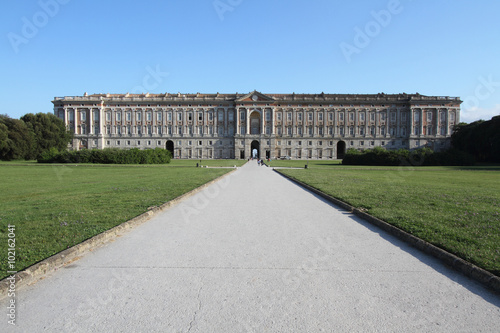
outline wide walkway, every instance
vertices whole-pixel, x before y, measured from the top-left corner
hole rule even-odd
[[[39,332],[347,332],[497,332],[500,325],[500,298],[476,283],[444,267],[440,263],[353,216],[325,202],[265,167],[258,167],[256,162],[250,162],[231,175],[131,231],[33,285],[18,291],[17,327],[8,327],[5,314],[0,325],[0,331]],[[0,305],[6,314],[6,298]]]

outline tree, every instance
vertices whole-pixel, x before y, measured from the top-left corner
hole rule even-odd
[[[500,116],[497,116],[488,121],[484,121],[482,120],[467,124],[462,123],[456,126],[452,135],[452,143],[453,147],[460,150],[468,153],[474,155],[477,161],[484,162],[500,162]]]
[[[44,152],[52,148],[56,148],[58,150],[65,150],[74,136],[67,130],[63,121],[53,114],[47,113],[39,113],[35,114],[29,113],[20,118],[22,119],[33,133],[35,139],[34,154],[36,158]]]
[[[6,115],[0,115],[0,124],[4,125],[0,127],[0,141],[0,159],[5,160],[28,159],[34,159],[35,155],[33,149],[35,145],[35,141],[34,136],[24,121],[10,118]]]

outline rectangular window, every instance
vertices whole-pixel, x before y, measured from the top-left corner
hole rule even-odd
[[[173,113],[169,112],[167,114],[167,119],[168,121],[172,121],[172,114]]]
[[[361,113],[360,114],[360,119],[361,121],[365,121],[365,113],[363,112]]]
[[[81,117],[81,121],[86,121],[86,111],[81,111],[80,113]]]
[[[308,120],[311,121],[313,120],[313,114],[314,113],[310,112],[308,114]]]
[[[188,113],[187,118],[188,121],[192,121],[193,119],[192,113]]]
[[[375,112],[371,112],[370,115],[370,121],[375,121]]]
[[[99,119],[99,111],[94,111],[93,115],[94,121],[98,121]]]
[[[302,112],[299,112],[297,115],[297,117],[298,121],[302,121]]]
[[[334,117],[333,111],[332,113],[331,111],[328,115],[329,119],[329,121],[333,121]]]
[[[302,128],[303,127],[298,127],[298,135],[301,136],[302,136],[303,133]]]
[[[137,121],[141,121],[142,117],[142,113],[141,112],[137,112],[136,115],[136,119]]]
[[[157,114],[157,121],[161,121],[162,119],[162,114],[163,113],[159,112]]]
[[[283,113],[279,112],[275,115],[277,116],[277,120],[280,121],[282,120],[282,114]]]
[[[396,113],[395,112],[391,112],[391,121],[394,122],[396,121]]]
[[[117,112],[116,115],[116,121],[121,121],[121,112]]]
[[[127,112],[126,115],[126,119],[127,121],[131,121],[131,112]]]
[[[218,119],[221,123],[224,119],[224,113],[221,111],[219,111],[218,115]]]
[[[427,112],[427,120],[428,122],[432,121],[432,112]]]
[[[350,121],[354,121],[354,112],[350,112],[349,115],[349,119]]]
[[[178,121],[182,121],[182,112],[178,112],[177,115],[177,119]]]
[[[240,114],[240,120],[244,120],[245,118],[245,111],[241,111]]]
[[[288,112],[287,115],[287,121],[291,121],[292,119],[292,112]]]
[[[339,113],[339,121],[344,121],[344,112],[340,112],[342,113]]]
[[[266,111],[266,121],[270,121],[271,119],[271,111]]]
[[[323,113],[318,113],[318,121],[323,121]]]
[[[151,112],[147,112],[146,116],[147,114],[147,121],[151,121],[152,119],[152,117]]]

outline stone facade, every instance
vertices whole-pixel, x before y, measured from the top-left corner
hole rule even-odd
[[[159,147],[171,150],[175,158],[210,159],[228,158],[249,159],[253,148],[257,149],[261,157],[276,159],[288,156],[293,159],[340,159],[348,148],[353,148],[361,150],[376,147],[391,149],[429,147],[436,151],[448,149],[453,126],[459,123],[461,100],[457,97],[424,96],[419,94],[365,94],[361,95],[343,94],[263,94],[255,91],[248,94],[99,94],[70,97],[56,97],[53,101],[55,115],[64,120],[69,129],[76,133],[71,149],[116,147],[145,149]]]

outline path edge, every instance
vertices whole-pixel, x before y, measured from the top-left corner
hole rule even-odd
[[[237,167],[233,170],[206,183],[194,189],[159,206],[152,207],[142,214],[135,217],[69,248],[51,256],[16,273],[1,280],[0,283],[0,300],[6,298],[11,290],[11,285],[15,287],[14,293],[22,287],[33,284],[42,279],[49,273],[53,272],[66,265],[78,260],[82,256],[105,244],[114,239],[119,235],[136,227],[146,222],[165,210],[198,193],[215,183],[231,175],[240,168]],[[14,275],[15,283],[11,280]]]
[[[394,236],[400,240],[425,253],[434,257],[453,269],[482,284],[495,292],[500,294],[500,277],[465,260],[443,249],[432,244],[380,219],[358,209],[311,186],[282,173],[275,169],[273,169],[276,173],[293,182],[299,186],[321,197],[329,202],[346,210]]]

